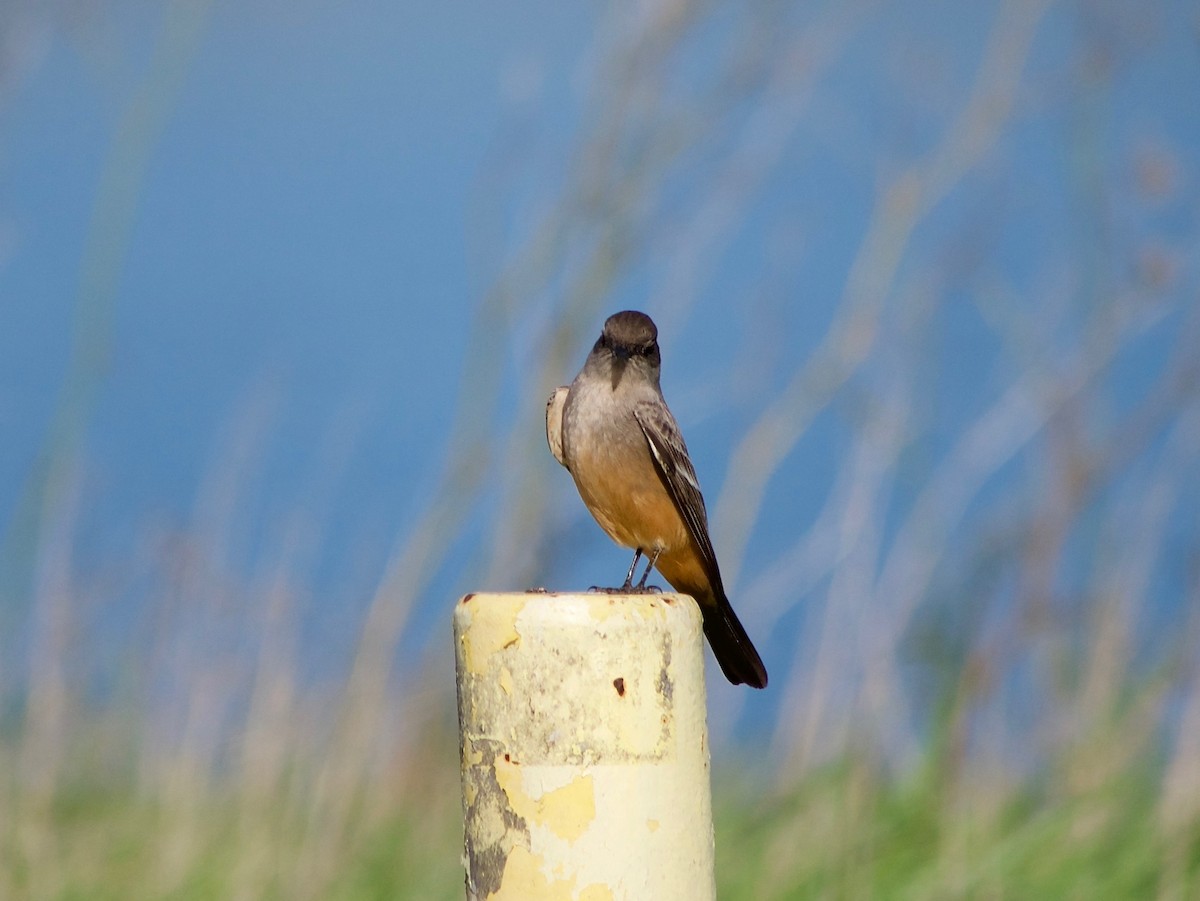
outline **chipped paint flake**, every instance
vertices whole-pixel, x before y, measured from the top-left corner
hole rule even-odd
[[[540,800],[539,804],[544,818],[543,822],[560,838],[573,843],[591,826],[596,816],[595,793],[592,775],[585,775],[576,778],[566,786],[547,793]]]
[[[596,818],[595,790],[592,775],[580,775],[562,787],[542,793],[527,792],[521,766],[501,759],[496,761],[496,780],[504,792],[513,811],[528,822],[546,827],[562,840],[574,843],[589,827]]]
[[[500,606],[495,604],[493,609],[481,609],[480,600],[475,600],[472,613],[475,624],[469,631],[465,631],[461,637],[463,656],[468,672],[477,676],[485,675],[488,671],[492,656],[499,651],[519,644],[520,636],[516,627],[516,621],[524,604]]]
[[[490,901],[528,901],[535,898],[544,901],[574,901],[574,880],[549,879],[545,874],[542,859],[525,848],[517,845],[508,855],[501,884],[495,892],[487,896]]]

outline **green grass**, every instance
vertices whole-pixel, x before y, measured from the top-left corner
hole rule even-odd
[[[719,792],[717,862],[721,899],[864,898],[895,899],[964,898],[1061,899],[1129,899],[1194,896],[1200,867],[1200,845],[1192,834],[1165,835],[1158,822],[1158,787],[1150,772],[1134,775],[1077,797],[1027,785],[999,798],[972,797],[970,785],[954,790],[935,779],[896,783],[876,778],[864,768],[845,763],[813,777],[782,796],[755,803],[742,790],[730,796]]]
[[[16,806],[0,837],[0,867],[4,872],[0,897],[128,901],[132,899],[320,898],[325,899],[462,898],[457,796],[442,786],[438,793],[399,802],[389,811],[381,804],[332,831],[282,799],[244,797],[232,794],[192,795],[170,799],[146,797],[131,788],[71,791],[44,807]]]
[[[717,763],[716,815],[718,884],[721,901],[821,898],[937,899],[941,898],[1084,899],[1190,898],[1200,889],[1200,845],[1194,825],[1166,830],[1159,811],[1160,779],[1144,759],[1100,783],[1072,789],[1046,778],[1004,789],[977,774],[969,778],[942,764],[919,767],[917,776],[894,780],[854,760],[828,766],[785,789],[730,781],[736,760]],[[420,753],[421,767],[386,777],[337,815],[325,813],[310,784],[298,779],[278,793],[139,789],[129,781],[74,780],[40,805],[10,782],[0,834],[0,897],[40,899],[304,899],[461,899],[458,774],[451,741],[444,736]]]

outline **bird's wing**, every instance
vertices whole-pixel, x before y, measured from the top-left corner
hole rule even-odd
[[[563,452],[562,429],[563,409],[570,389],[566,386],[560,386],[552,393],[547,402],[546,409],[546,434],[548,445],[555,459],[563,466],[567,466]]]
[[[661,400],[640,402],[635,408],[634,415],[647,441],[663,481],[699,551],[707,574],[716,589],[721,592],[721,582],[715,554],[708,531],[706,509],[692,462],[677,424],[666,405]]]

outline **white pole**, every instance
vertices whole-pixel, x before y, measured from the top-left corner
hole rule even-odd
[[[700,613],[690,597],[674,594],[577,594],[501,593],[467,595],[456,607],[454,617],[463,788],[467,897],[473,901],[539,901],[552,898],[579,901],[712,901],[715,897],[709,765]]]

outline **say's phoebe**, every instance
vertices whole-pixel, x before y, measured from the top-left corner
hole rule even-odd
[[[727,599],[708,531],[706,509],[686,445],[660,390],[660,354],[655,323],[642,312],[626,311],[610,316],[582,369],[571,385],[558,388],[547,402],[546,437],[554,457],[571,473],[584,503],[605,532],[618,544],[636,550],[623,589],[630,590],[635,567],[642,554],[650,561],[637,587],[643,589],[651,567],[656,567],[673,587],[698,601],[706,635],[721,669],[731,683],[763,688],[768,684],[765,667]]]

